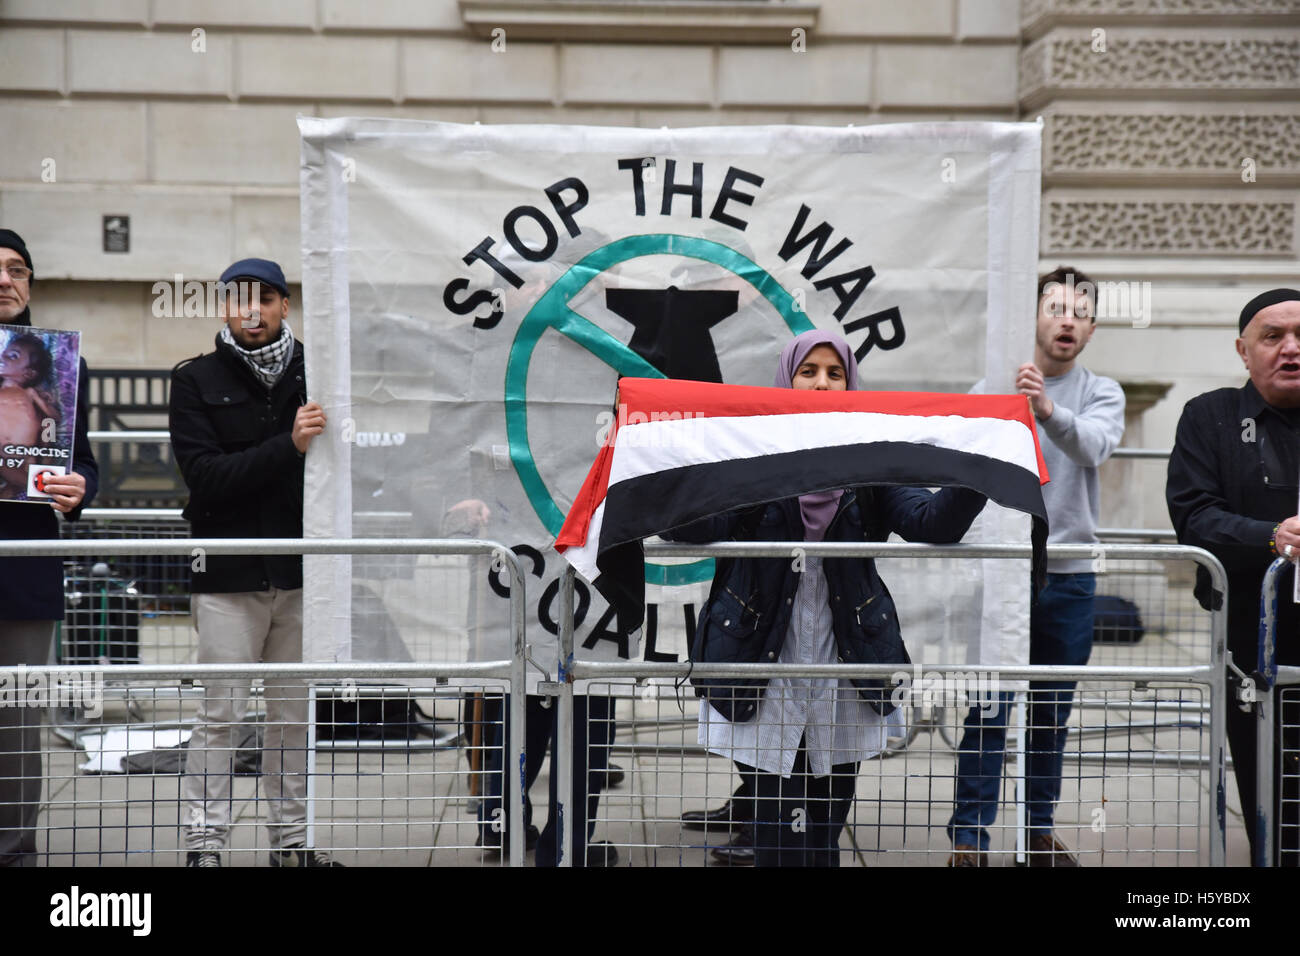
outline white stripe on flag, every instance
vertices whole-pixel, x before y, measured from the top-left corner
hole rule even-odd
[[[563,557],[590,583],[601,573],[597,565],[598,550],[600,541],[600,534],[606,502],[603,499],[591,516],[585,544],[581,546],[570,546],[562,552]]]
[[[944,416],[897,415],[872,412],[827,412],[728,417],[710,417],[640,423],[619,429],[608,485],[662,470],[724,461],[751,459],[767,455],[876,442],[902,442],[939,447],[974,454],[1016,465],[1037,475],[1037,460],[1033,440],[1024,424],[1009,419]]]

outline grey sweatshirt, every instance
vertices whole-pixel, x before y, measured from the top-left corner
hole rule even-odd
[[[1121,441],[1124,429],[1125,396],[1116,381],[1093,373],[1078,364],[1062,376],[1045,377],[1045,392],[1055,405],[1049,419],[1037,422],[1039,438],[1051,481],[1042,488],[1049,521],[1049,543],[1096,543],[1100,501],[1098,467],[1104,463]],[[1047,562],[1050,573],[1075,573],[1093,570],[1092,559],[1057,559]]]
[[[1124,429],[1125,396],[1117,381],[1097,375],[1077,364],[1069,373],[1055,377],[1044,377],[1046,394],[1054,403],[1053,415],[1046,421],[1037,421],[1038,436],[1050,479],[1042,490],[1049,521],[1049,543],[1096,544],[1100,501],[1098,467],[1108,459],[1121,440]],[[1093,559],[1049,559],[1049,573],[1076,573],[1094,570]],[[979,395],[987,390],[983,379],[971,391]]]

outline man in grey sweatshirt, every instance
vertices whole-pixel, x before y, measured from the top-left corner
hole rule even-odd
[[[1076,269],[1060,267],[1040,278],[1034,361],[1020,366],[1016,386],[1030,401],[1050,479],[1043,492],[1049,520],[1049,543],[1095,543],[1099,514],[1099,467],[1119,445],[1124,429],[1125,398],[1118,384],[1075,363],[1096,329],[1096,285]],[[1036,681],[1030,683],[1026,747],[1026,810],[1029,832],[1028,854],[1030,866],[1078,866],[1077,859],[1053,832],[1054,807],[1060,795],[1064,744],[1075,683]],[[991,715],[977,705],[969,711],[959,749],[954,812],[947,828],[954,845],[951,866],[987,866],[990,826],[996,818],[1011,694],[1003,693]],[[1030,664],[1085,665],[1091,653],[1095,580],[1091,559],[1049,560],[1046,586],[1039,593],[1031,613]]]

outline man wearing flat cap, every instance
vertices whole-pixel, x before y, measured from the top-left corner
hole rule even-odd
[[[280,265],[264,259],[243,259],[221,274],[224,323],[212,352],[179,364],[172,373],[169,420],[173,453],[191,495],[184,513],[196,538],[293,538],[302,536],[304,455],[326,424],[321,406],[307,400],[303,352],[288,323],[289,291]],[[192,565],[193,612],[199,636],[199,663],[298,662],[302,654],[302,560],[300,556],[246,555],[232,556],[198,555]],[[187,866],[220,867],[232,816],[231,775],[249,698],[250,681],[207,681],[198,720],[188,746],[182,797],[188,805],[186,823]],[[266,803],[272,866],[337,866],[324,852],[305,847],[308,695],[303,681],[266,681],[261,784]]]
[[[1280,554],[1293,560],[1300,556],[1300,519],[1297,499],[1300,492],[1300,290],[1274,289],[1253,298],[1241,312],[1236,347],[1250,378],[1243,387],[1214,390],[1195,397],[1184,407],[1169,464],[1166,498],[1179,543],[1203,547],[1221,559],[1228,577],[1228,647],[1236,667],[1248,675],[1257,669],[1260,588],[1266,567]],[[1300,706],[1294,701],[1276,707],[1274,787],[1284,787],[1282,819],[1273,811],[1277,863],[1300,866]],[[1245,822],[1254,860],[1257,840],[1256,733],[1258,718],[1252,705],[1243,710],[1236,697],[1241,680],[1229,669],[1228,738]],[[1287,594],[1278,601],[1277,654],[1279,664],[1300,664],[1300,612]],[[1222,596],[1212,592],[1207,572],[1198,568],[1196,596],[1206,609],[1221,605]]]
[[[63,561],[57,557],[0,557],[0,668],[48,664],[56,622],[64,617]],[[0,705],[0,866],[35,866],[38,817],[42,790],[41,708]],[[0,540],[51,540],[60,537],[55,511],[74,521],[96,493],[98,471],[88,438],[89,378],[84,359],[80,360],[72,466],[66,474],[48,476],[43,485],[51,497],[50,502],[0,504]],[[30,299],[35,278],[33,260],[22,238],[12,230],[0,228],[0,325],[31,326]]]

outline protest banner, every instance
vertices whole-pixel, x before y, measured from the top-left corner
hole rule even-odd
[[[1014,370],[1033,353],[1040,175],[1039,128],[1034,124],[936,123],[850,128],[775,127],[654,130],[549,126],[470,126],[412,121],[302,118],[301,194],[305,336],[310,393],[330,415],[331,440],[314,444],[306,465],[308,536],[474,536],[504,541],[522,557],[528,574],[529,638],[536,662],[553,662],[561,560],[551,545],[619,410],[612,402],[620,375],[770,386],[780,348],[794,334],[812,328],[836,329],[856,351],[863,388],[964,392],[984,378],[990,392],[1013,392]],[[321,556],[306,559],[306,655],[317,660],[436,658],[499,659],[508,655],[505,578],[485,561]],[[968,661],[1026,660],[1029,562],[995,562],[987,571],[909,565],[889,572],[906,633],[959,643]],[[579,653],[600,659],[682,657],[690,616],[707,590],[712,561],[685,560],[646,563],[647,617],[640,633],[621,633],[604,599],[580,581],[577,597]],[[1029,542],[1029,518],[990,506],[979,522],[985,540]]]

